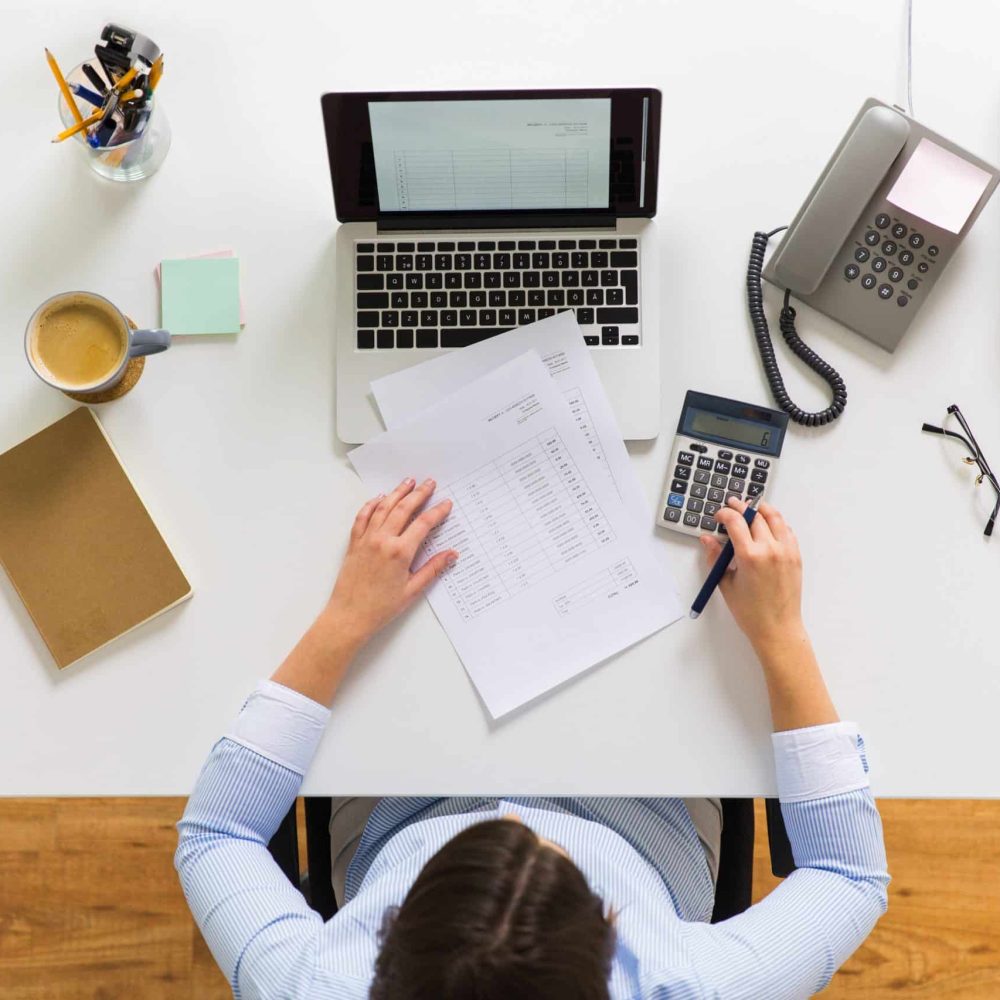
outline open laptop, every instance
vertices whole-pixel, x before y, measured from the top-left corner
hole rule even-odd
[[[660,376],[656,247],[650,221],[656,208],[661,94],[655,88],[385,93],[328,93],[322,102],[337,218],[341,223],[337,239],[337,433],[345,443],[362,443],[383,428],[368,385],[373,380],[444,351],[463,347],[568,308],[573,310],[609,394],[625,438],[653,439],[660,427]]]

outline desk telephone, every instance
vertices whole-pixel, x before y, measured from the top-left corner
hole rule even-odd
[[[795,311],[789,303],[792,295],[889,351],[893,351],[1000,181],[999,170],[915,121],[899,109],[869,98],[860,110],[762,272],[766,243],[782,229],[755,233],[748,268],[748,306],[764,368],[776,403],[793,421],[812,426],[836,420],[846,405],[846,388],[840,375],[800,340],[795,329]],[[790,400],[776,362],[763,304],[761,278],[786,291],[778,325],[791,350],[829,383],[834,396],[826,411],[804,412]]]

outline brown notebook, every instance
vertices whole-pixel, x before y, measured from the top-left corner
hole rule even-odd
[[[83,406],[0,456],[0,560],[58,666],[63,668],[188,598],[191,588],[145,508],[94,413]]]

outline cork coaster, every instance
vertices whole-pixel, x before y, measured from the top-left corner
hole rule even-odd
[[[146,360],[144,356],[130,358],[123,375],[118,383],[106,390],[97,393],[62,391],[72,399],[85,403],[104,403],[121,397],[128,393],[138,382],[143,372]],[[130,317],[126,317],[131,329],[137,329],[137,325]]]

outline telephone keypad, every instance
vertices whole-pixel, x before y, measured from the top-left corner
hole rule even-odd
[[[864,290],[876,290],[879,299],[888,302],[894,299],[899,307],[905,307],[911,301],[911,294],[919,289],[921,283],[904,269],[912,267],[921,274],[928,274],[932,262],[925,258],[935,258],[940,252],[940,248],[933,244],[924,248],[926,238],[922,233],[910,230],[907,224],[892,219],[887,213],[882,212],[877,214],[863,235],[864,246],[856,245],[853,251],[853,259],[845,264],[843,273],[848,282],[860,279],[859,283]],[[907,290],[898,295],[893,285],[904,282]],[[867,263],[871,270],[863,274],[859,265]],[[914,252],[922,249],[925,259],[919,260]],[[879,230],[888,230],[890,238],[884,239]],[[881,285],[877,276],[885,274]],[[886,259],[896,256],[896,263]]]

